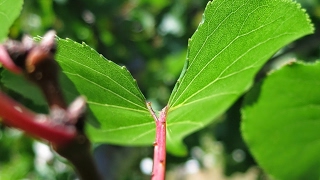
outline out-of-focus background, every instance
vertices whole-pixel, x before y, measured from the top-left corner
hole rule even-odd
[[[121,65],[125,65],[133,75],[146,98],[159,108],[166,106],[170,93],[183,66],[186,55],[188,39],[192,36],[202,18],[202,14],[208,1],[204,0],[71,0],[27,0],[20,15],[11,29],[9,37],[15,39],[20,39],[25,33],[33,36],[42,35],[49,29],[55,29],[59,37],[72,39],[79,42],[85,42],[107,58]],[[167,180],[187,180],[191,179],[204,180],[210,179],[221,180],[239,180],[270,179],[257,165],[243,142],[239,131],[241,98],[214,123],[184,139],[190,153],[185,157],[176,157],[168,154],[167,161]],[[67,180],[77,178],[73,170],[63,159],[52,153],[47,145],[38,142],[16,130],[0,125],[0,180],[7,180],[26,179]],[[95,144],[93,152],[100,169],[106,179],[135,180],[150,179],[153,151],[153,147],[124,147],[107,144]],[[320,57],[320,37],[318,29],[320,30],[320,0],[298,0],[310,15],[316,29],[315,35],[308,36],[291,44],[277,54],[275,60],[295,58],[309,61],[313,61]],[[32,107],[41,109],[28,100],[7,89],[7,93]]]

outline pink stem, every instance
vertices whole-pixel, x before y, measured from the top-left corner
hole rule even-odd
[[[14,73],[18,74],[22,73],[22,69],[15,65],[12,60],[9,56],[9,55],[6,50],[3,46],[4,45],[0,45],[0,64],[1,64],[7,69]]]
[[[0,91],[0,115],[3,119],[2,121],[6,124],[13,127],[20,129],[33,136],[47,140],[52,143],[59,145],[63,145],[68,143],[75,138],[76,134],[76,130],[72,128],[68,128],[61,125],[56,125],[50,122],[47,116],[42,117],[32,112],[20,104],[16,102],[9,97],[5,94]]]
[[[167,111],[168,109],[166,105],[165,109],[164,107],[160,113],[159,118],[157,118],[151,107],[151,106],[148,102],[148,107],[150,112],[155,120],[156,124],[156,140],[154,144],[154,162],[153,167],[152,180],[164,180],[165,178],[166,156],[166,123]]]

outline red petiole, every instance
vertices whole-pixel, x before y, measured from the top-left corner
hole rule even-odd
[[[154,111],[153,111],[150,103],[147,103],[148,108],[151,114],[155,121],[156,125],[156,140],[154,144],[154,154],[153,165],[152,180],[164,180],[165,178],[166,157],[166,120],[168,107],[163,108],[161,112],[160,113],[159,118],[155,115]]]
[[[69,143],[76,135],[76,129],[72,127],[62,126],[64,125],[55,124],[50,120],[49,116],[42,115],[38,115],[32,112],[6,95],[0,91],[0,115],[3,119],[3,123],[8,125],[22,130],[33,136],[47,140],[52,143],[61,145]]]

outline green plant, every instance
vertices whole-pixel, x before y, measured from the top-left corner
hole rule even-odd
[[[61,88],[69,103],[78,95],[82,95],[86,97],[89,109],[88,120],[85,133],[92,142],[104,142],[121,145],[137,146],[154,144],[155,148],[154,163],[155,170],[163,169],[152,176],[163,180],[165,168],[165,151],[178,155],[186,155],[186,149],[181,141],[188,135],[206,126],[225,111],[252,86],[255,76],[265,63],[282,47],[300,37],[313,32],[313,28],[308,17],[298,4],[285,0],[266,0],[256,1],[246,0],[230,1],[217,0],[208,3],[199,27],[189,41],[187,58],[181,74],[174,88],[167,105],[157,118],[158,112],[154,112],[128,70],[106,59],[84,43],[80,44],[70,39],[56,38],[58,51],[55,58],[62,70],[60,77]],[[277,110],[285,109],[293,97],[297,96],[310,86],[317,83],[317,78],[302,87],[297,78],[289,76],[291,69],[306,72],[311,73],[300,77],[307,79],[318,76],[316,70],[307,69],[317,68],[318,64],[309,65],[293,64],[293,68],[289,65],[266,77],[265,81],[255,84],[253,89],[246,95],[243,107],[243,131],[244,137],[258,162],[269,173],[282,179],[298,179],[304,177],[315,179],[319,178],[317,160],[313,160],[316,156],[316,147],[310,146],[310,155],[301,158],[303,162],[297,166],[282,171],[281,167],[288,165],[289,161],[298,152],[292,151],[290,155],[285,155],[281,145],[287,143],[291,145],[295,143],[293,135],[297,133],[295,129],[289,129],[285,137],[281,137],[278,130],[270,141],[263,141],[265,134],[279,126],[277,122],[277,115],[289,121],[293,119],[300,123],[296,116],[300,119],[305,118],[310,113],[316,118],[317,101],[312,101],[317,92],[310,93],[307,98],[301,97],[301,104],[316,105],[311,107],[307,106],[307,110],[290,112],[290,116],[286,117],[269,108],[280,102]],[[24,81],[4,70],[2,74],[2,81],[5,86],[31,99],[38,104],[46,104],[38,89],[29,84],[23,84],[29,91],[19,89]],[[281,90],[293,86],[301,87],[292,93],[290,97],[283,96],[277,101],[268,101],[281,94]],[[301,136],[299,142],[305,142],[305,138],[314,138],[318,127],[313,125],[314,131],[310,131],[310,137]],[[279,152],[279,163],[268,162],[273,156],[274,151]],[[5,63],[3,54],[1,58],[8,70],[16,65]],[[281,72],[284,80],[277,82],[273,82]],[[261,125],[265,131],[263,135],[259,134]],[[291,85],[286,83],[291,78],[295,78]],[[15,16],[13,15],[12,20],[7,22],[9,28]],[[261,122],[270,118],[270,124]],[[273,143],[274,150],[266,148]],[[293,145],[292,148],[297,149],[301,147]],[[6,115],[4,122],[10,118]],[[0,104],[4,106],[12,106],[8,104]],[[276,92],[269,92],[272,88]],[[0,6],[6,8],[4,3]],[[5,38],[5,33],[0,38]],[[14,4],[20,7],[22,4]],[[42,38],[36,38],[39,42]],[[269,117],[270,113],[275,117]],[[306,130],[310,127],[305,125]],[[260,115],[265,112],[269,114]],[[279,142],[273,140],[278,138]]]

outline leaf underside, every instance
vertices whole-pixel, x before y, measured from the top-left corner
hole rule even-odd
[[[182,154],[186,152],[181,142],[185,136],[205,126],[221,114],[242,94],[251,86],[254,77],[257,72],[268,59],[282,47],[288,43],[302,36],[313,32],[313,28],[305,12],[295,3],[285,0],[239,0],[235,1],[223,0],[217,0],[208,3],[203,17],[203,21],[189,41],[189,46],[186,64],[184,69],[174,89],[169,101],[169,108],[167,124],[168,134],[167,149],[174,154]]]
[[[125,67],[121,67],[106,59],[91,48],[84,44],[80,44],[68,39],[66,40],[58,39],[58,47],[59,51],[56,57],[58,62],[61,67],[63,72],[73,83],[79,93],[85,95],[91,111],[98,121],[99,125],[98,127],[87,126],[87,132],[90,138],[94,142],[106,142],[127,145],[140,145],[153,144],[155,133],[155,124],[147,108],[145,99],[138,87],[136,82]]]
[[[320,62],[313,64],[294,64],[283,68],[271,74],[262,82],[258,84],[246,95],[242,111],[242,134],[250,150],[261,167],[268,173],[279,179],[289,179],[293,180],[308,179],[319,179],[320,157],[319,153],[320,149],[319,137],[320,127],[320,95],[319,91],[320,83]]]
[[[0,43],[4,41],[6,38],[10,28],[16,18],[17,18],[21,11],[23,3],[23,0],[15,0],[13,4],[12,1],[8,0],[0,0],[0,20],[1,24],[0,33]]]

